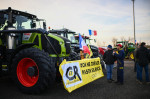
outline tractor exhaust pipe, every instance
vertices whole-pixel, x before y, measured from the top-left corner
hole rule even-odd
[[[16,47],[16,43],[17,43],[16,39],[17,35],[16,33],[9,33],[7,36],[7,49],[15,49]],[[12,28],[8,28],[8,30],[15,30],[15,28],[11,27]]]

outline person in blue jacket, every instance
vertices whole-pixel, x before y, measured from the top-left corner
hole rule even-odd
[[[117,83],[119,85],[123,85],[124,81],[124,62],[125,54],[123,48],[122,50],[122,46],[123,45],[119,44],[117,46],[118,53],[114,53],[114,55],[117,59],[117,81],[114,83]]]

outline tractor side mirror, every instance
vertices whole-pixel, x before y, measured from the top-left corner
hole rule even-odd
[[[46,31],[46,22],[43,22],[43,27]]]
[[[36,27],[36,23],[32,22],[34,23],[31,23],[31,28],[35,28]]]

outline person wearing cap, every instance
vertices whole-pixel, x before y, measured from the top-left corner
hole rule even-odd
[[[149,79],[148,65],[149,61],[148,59],[149,55],[149,52],[147,48],[146,47],[146,43],[144,42],[142,42],[139,49],[137,50],[136,55],[137,60],[138,58],[137,63],[137,79],[140,84],[142,84],[142,73],[143,67],[145,71],[146,81],[147,84],[150,84]]]
[[[106,64],[107,76],[107,80],[110,84],[113,80],[112,77],[112,72],[114,64],[114,59],[115,59],[113,55],[113,52],[111,44],[110,46],[109,44],[107,48],[108,50],[104,53],[103,60],[104,60]]]
[[[122,50],[122,46],[123,45],[119,44],[117,46],[118,53],[114,53],[114,55],[117,59],[117,81],[114,83],[117,83],[119,85],[123,85],[124,81],[124,62],[125,54],[123,48]]]

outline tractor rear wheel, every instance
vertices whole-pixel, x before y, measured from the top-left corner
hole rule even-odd
[[[101,54],[98,55],[100,59],[100,61],[102,68],[106,69],[106,66],[104,65],[106,65]]]
[[[134,53],[132,52],[130,52],[129,56],[130,57],[128,58],[133,60],[134,58]]]
[[[29,93],[39,93],[46,89],[48,86],[53,84],[55,80],[56,72],[55,68],[55,64],[52,59],[48,54],[43,51],[40,50],[36,48],[29,48],[22,50],[17,54],[13,60],[12,65],[12,77],[14,81],[22,92]]]

